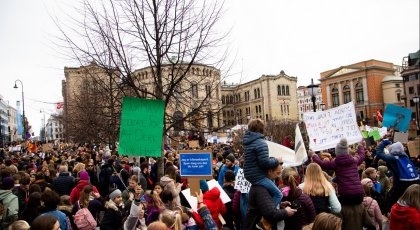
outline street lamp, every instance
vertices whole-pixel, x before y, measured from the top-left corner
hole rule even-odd
[[[320,107],[322,111],[324,111],[325,105],[325,103],[321,102]]]
[[[319,86],[313,83],[313,79],[311,79],[311,84],[308,86],[307,86],[309,94],[310,94],[313,105],[313,111],[316,112],[316,99],[317,91]]]
[[[417,131],[418,133],[420,129],[419,126],[419,104],[420,100],[419,96],[414,96],[412,99],[416,106],[416,125]]]
[[[17,83],[18,82],[20,82],[22,88],[21,93],[22,91],[22,102],[23,118],[23,140],[26,140],[26,127],[25,112],[24,95],[24,93],[23,84],[21,80],[17,79],[16,81],[15,79],[15,84],[13,88],[17,89],[18,88]]]

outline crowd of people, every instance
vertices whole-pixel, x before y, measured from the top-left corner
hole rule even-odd
[[[46,152],[9,151],[5,149],[1,150],[0,163],[0,217],[1,229],[24,230],[112,229],[139,230],[146,229],[229,229],[233,230],[250,229],[345,229],[420,229],[420,204],[419,155],[408,151],[406,145],[386,137],[370,147],[364,141],[349,146],[346,139],[340,140],[335,148],[324,152],[308,151],[308,161],[297,167],[284,167],[281,157],[271,158],[264,137],[264,121],[252,118],[243,137],[243,153],[228,144],[209,144],[202,146],[213,153],[213,177],[220,186],[209,187],[207,180],[200,180],[200,192],[196,192],[197,203],[191,204],[181,191],[189,187],[188,178],[180,177],[179,152],[165,145],[163,161],[163,176],[158,176],[159,159],[146,157],[130,158],[114,152],[87,146],[70,147]],[[243,169],[245,178],[252,184],[248,193],[235,189],[235,179],[239,169]],[[411,164],[411,175],[400,168],[402,160]],[[221,193],[228,195],[230,201],[222,202]]]

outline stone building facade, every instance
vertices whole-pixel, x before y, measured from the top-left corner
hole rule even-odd
[[[320,78],[323,102],[325,103],[326,109],[335,107],[353,101],[355,105],[355,109],[357,118],[372,125],[376,122],[376,109],[378,108],[382,115],[385,107],[384,98],[384,93],[382,89],[384,78],[388,76],[395,76],[398,67],[391,63],[372,59],[340,67],[322,72]]]
[[[263,75],[259,78],[242,84],[221,84],[221,91],[222,117],[222,124],[227,127],[239,124],[247,124],[248,121],[253,118],[259,118],[268,121],[274,121],[289,120],[296,121],[298,120],[297,85],[297,77],[288,76],[283,70],[278,75]]]

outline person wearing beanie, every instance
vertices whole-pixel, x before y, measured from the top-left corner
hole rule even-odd
[[[323,170],[334,170],[336,174],[337,187],[339,198],[341,204],[359,204],[362,202],[364,195],[363,189],[359,179],[358,166],[363,162],[365,155],[365,142],[363,141],[359,144],[357,149],[357,153],[354,157],[349,154],[349,149],[347,139],[344,138],[340,140],[335,149],[336,158],[330,161],[322,161],[317,154],[313,154],[310,150],[308,154],[312,158],[314,162],[320,165]]]
[[[90,181],[89,180],[89,176],[87,172],[85,171],[81,171],[79,174],[79,179],[80,179],[77,184],[72,190],[70,194],[70,200],[72,204],[74,204],[79,200],[80,194],[80,193],[86,185],[91,185]],[[97,190],[96,186],[93,186],[93,189],[94,193],[99,193],[98,188]]]
[[[355,156],[350,155],[347,139],[344,138],[340,140],[335,149],[336,158],[330,161],[322,161],[317,154],[315,154],[311,149],[308,153],[308,156],[311,157],[314,162],[320,165],[323,170],[334,170],[336,175],[337,190],[338,198],[342,206],[341,214],[343,218],[342,230],[354,229],[361,229],[366,226],[374,228],[372,221],[365,218],[363,218],[365,213],[363,206],[361,204],[364,198],[364,190],[359,178],[358,167],[365,159],[366,143],[363,139],[359,144]]]
[[[239,166],[235,164],[236,159],[234,155],[231,153],[225,157],[225,163],[221,167],[219,170],[218,177],[218,182],[220,186],[223,186],[224,182],[224,175],[227,170],[232,170],[235,174],[236,175],[239,169]]]
[[[8,210],[7,214],[7,218],[1,223],[2,225],[1,227],[7,226],[14,222],[14,221],[18,219],[19,204],[18,197],[12,193],[12,189],[14,188],[14,181],[12,177],[6,177],[1,180],[3,181],[2,182],[0,192],[0,202],[2,202],[4,209],[4,210]]]
[[[203,194],[207,192],[209,189],[209,187],[206,180],[200,180],[200,188]]]
[[[388,139],[384,139],[381,143],[379,143],[376,149],[376,157],[385,161],[392,172],[392,180],[393,184],[391,189],[390,189],[387,203],[385,213],[388,213],[391,209],[392,205],[394,205],[403,194],[408,187],[413,184],[420,184],[420,180],[417,173],[415,175],[416,177],[411,180],[401,180],[401,178],[398,161],[403,160],[410,162],[413,167],[414,165],[410,160],[408,155],[404,151],[403,145],[399,142],[393,143]],[[388,149],[390,154],[385,154],[384,151],[386,146],[390,145]]]
[[[122,192],[118,189],[114,189],[116,190],[111,191],[109,195],[109,199],[105,204],[105,211],[104,215],[100,224],[100,229],[103,230],[115,230],[120,228],[123,224],[123,218],[125,215],[125,211],[121,196]]]
[[[269,192],[273,198],[275,208],[280,202],[283,196],[281,192],[276,185],[272,180],[268,178],[266,173],[268,169],[277,167],[282,161],[281,158],[277,159],[278,158],[269,157],[269,151],[268,146],[264,138],[264,121],[260,119],[251,119],[248,124],[248,129],[245,133],[243,138],[244,158],[245,159],[244,166],[244,173],[245,179],[249,181],[253,185],[260,185],[266,188]]]

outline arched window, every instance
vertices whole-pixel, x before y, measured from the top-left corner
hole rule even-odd
[[[257,91],[258,90],[254,89],[254,99],[257,99]]]
[[[283,84],[282,89],[282,95],[286,95],[285,90],[285,86]]]
[[[258,98],[261,98],[260,92],[260,88],[257,88],[257,94]]]
[[[222,96],[222,104],[225,104],[225,96]]]
[[[287,84],[286,87],[286,95],[289,96],[290,96],[289,90],[289,86]]]
[[[277,87],[277,93],[279,97],[281,94],[281,88],[279,84]]]
[[[232,96],[231,94],[229,102],[230,104],[234,102],[233,94]]]
[[[364,102],[363,84],[359,82],[358,82],[355,87],[356,100],[356,104],[363,104]]]
[[[347,103],[351,101],[351,96],[350,87],[349,85],[345,85],[343,88],[344,103]]]
[[[334,88],[331,90],[332,102],[333,107],[335,107],[339,106],[339,98],[338,89],[336,88]]]

